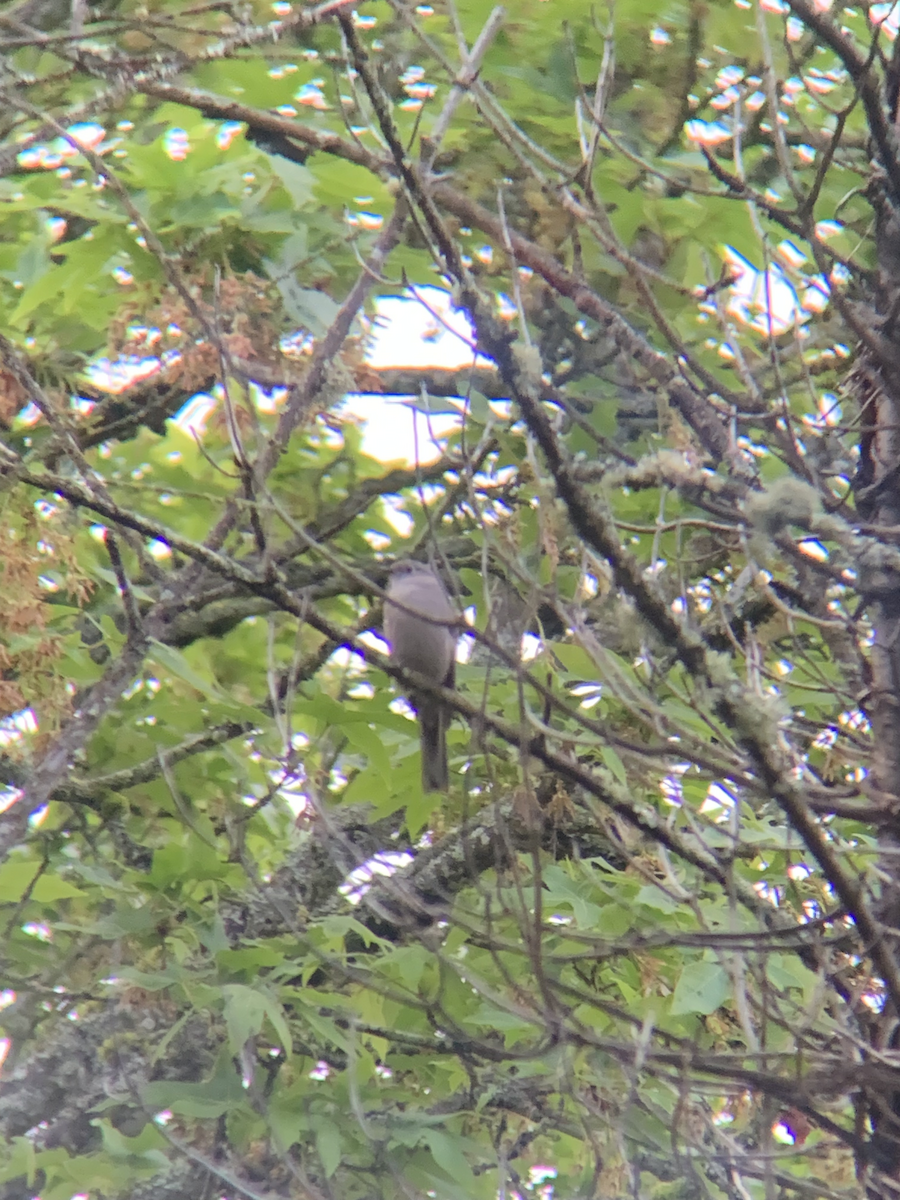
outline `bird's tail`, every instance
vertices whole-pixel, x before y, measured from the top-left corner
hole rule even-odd
[[[429,699],[421,698],[418,708],[421,738],[422,782],[424,792],[437,791],[447,791],[449,783],[446,740],[447,722],[447,715],[442,706]]]

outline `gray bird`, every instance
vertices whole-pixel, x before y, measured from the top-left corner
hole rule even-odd
[[[392,567],[384,613],[384,634],[391,647],[391,658],[401,667],[419,674],[429,681],[445,687],[454,687],[457,614],[440,578],[429,565],[405,559]],[[420,727],[422,766],[422,784],[425,791],[445,791],[448,786],[446,734],[450,713],[437,699],[419,692],[411,692],[409,699],[417,714]]]

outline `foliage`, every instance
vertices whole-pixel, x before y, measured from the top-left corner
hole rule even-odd
[[[897,74],[894,9],[785,0],[560,5],[518,0],[503,14],[480,1],[289,4],[23,0],[0,13],[0,304],[2,308],[0,696],[6,809],[0,822],[2,1028],[10,1046],[0,1085],[0,1197],[371,1197],[818,1197],[892,1191],[900,1168],[896,1067],[900,653],[896,536],[900,515]],[[422,796],[416,727],[398,697],[406,682],[376,639],[389,563],[409,553],[436,561],[472,621],[453,697],[450,794]],[[365,359],[377,296],[427,297],[436,282],[467,312],[482,359],[468,368],[385,369]],[[346,393],[405,395],[422,411],[460,416],[434,461],[382,463],[369,456]],[[202,437],[177,416],[199,393],[212,398]]]

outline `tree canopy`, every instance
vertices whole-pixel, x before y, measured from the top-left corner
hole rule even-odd
[[[4,811],[0,820],[0,1029],[9,1046],[0,1078],[0,1198],[407,1200],[895,1196],[900,1179],[900,47],[897,6],[807,0],[511,1],[506,11],[475,0],[279,3],[256,0],[19,0],[0,11],[0,746]],[[411,684],[378,637],[389,565],[407,555],[435,564],[468,621],[453,691],[449,793],[422,795],[417,728],[401,698]],[[471,324],[471,367],[379,367],[367,358],[380,297],[429,306],[438,285]],[[369,455],[346,395],[399,396],[429,417],[456,415],[435,456],[383,462]],[[184,416],[192,401],[208,408],[204,432]]]

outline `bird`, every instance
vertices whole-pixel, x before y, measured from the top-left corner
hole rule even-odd
[[[454,687],[457,613],[438,574],[427,564],[407,559],[395,563],[391,570],[384,613],[384,632],[391,649],[391,660],[402,668],[418,674],[433,684],[448,687]],[[408,698],[419,720],[422,764],[422,785],[425,792],[446,791],[449,786],[446,735],[450,715],[446,707],[435,697],[413,690]]]

